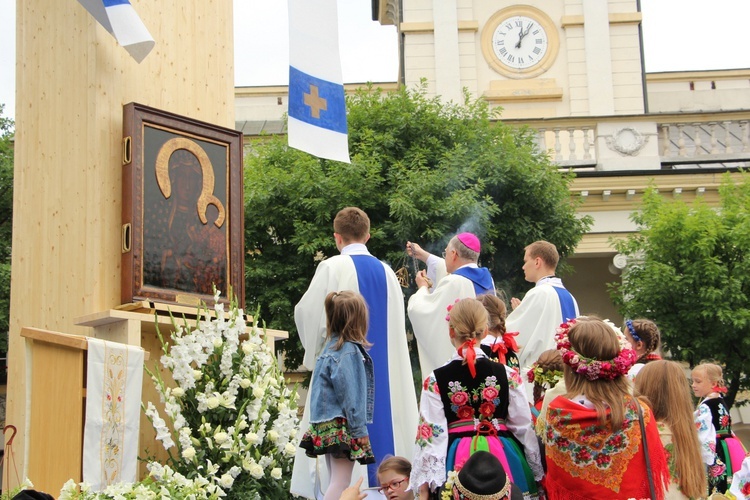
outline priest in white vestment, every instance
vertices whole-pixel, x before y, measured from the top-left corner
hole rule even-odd
[[[318,266],[310,286],[295,308],[295,323],[305,351],[303,364],[309,371],[314,369],[316,360],[325,342],[326,333],[325,296],[332,291],[354,290],[362,294],[368,306],[369,316],[368,342],[372,344],[369,353],[373,360],[375,381],[375,405],[372,425],[368,425],[368,432],[376,463],[366,467],[356,463],[351,481],[355,482],[361,476],[365,477],[362,487],[378,487],[376,468],[387,454],[411,458],[418,424],[418,409],[406,337],[403,293],[397,278],[391,268],[371,255],[365,245],[369,238],[370,222],[364,211],[354,207],[346,207],[339,212],[334,221],[334,236],[340,255],[323,260]],[[291,485],[291,493],[307,498],[320,498],[326,487],[326,467],[322,456],[320,464],[316,464],[316,459],[307,457],[302,449],[297,449]],[[309,424],[309,404],[306,404],[301,423],[300,435],[306,431]]]
[[[556,348],[554,337],[557,328],[563,323],[580,315],[576,300],[564,286],[560,278],[555,276],[559,255],[555,246],[551,243],[544,241],[536,241],[525,248],[523,271],[527,281],[535,283],[535,287],[526,294],[522,301],[514,297],[510,300],[513,310],[506,319],[506,330],[519,332],[516,339],[521,348],[518,356],[521,369],[527,368],[536,361],[543,351]]]
[[[447,307],[462,298],[473,298],[484,293],[495,293],[494,282],[487,268],[479,267],[477,263],[481,248],[479,239],[471,233],[460,233],[449,241],[444,253],[444,259],[431,255],[415,243],[407,242],[407,253],[427,263],[427,271],[420,271],[415,278],[419,290],[409,299],[408,313],[418,345],[421,372],[423,378],[450,360],[455,352],[448,334]]]

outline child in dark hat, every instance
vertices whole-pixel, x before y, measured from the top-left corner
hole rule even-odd
[[[497,457],[487,451],[475,451],[469,458],[459,472],[452,487],[453,498],[460,500],[523,500],[523,494],[518,486],[511,483]]]

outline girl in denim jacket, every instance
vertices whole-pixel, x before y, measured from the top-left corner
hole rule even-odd
[[[374,397],[373,374],[373,363],[365,348],[369,346],[366,337],[368,322],[367,307],[362,296],[354,291],[330,292],[324,302],[327,320],[327,342],[316,362],[310,389],[311,397],[310,427],[301,440],[300,445],[310,457],[325,455],[330,477],[330,483],[325,495],[325,500],[338,500],[344,490],[350,483],[355,459],[362,464],[375,463],[366,425],[372,422]]]

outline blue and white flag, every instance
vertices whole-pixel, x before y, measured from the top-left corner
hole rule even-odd
[[[146,27],[128,0],[77,0],[108,32],[113,35],[119,44],[124,47],[133,58],[139,63],[149,54],[155,44],[154,40]]]
[[[290,64],[288,124],[288,145],[319,157],[350,163],[349,157],[345,99],[338,42],[337,0],[289,0]]]

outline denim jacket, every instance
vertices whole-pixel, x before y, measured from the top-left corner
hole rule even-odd
[[[366,425],[372,421],[374,402],[374,380],[372,359],[361,344],[346,341],[339,350],[332,349],[338,341],[338,336],[334,336],[325,346],[317,359],[312,379],[310,401],[311,408],[310,423],[321,423],[340,417],[346,418],[350,434],[353,439],[368,436]]]

